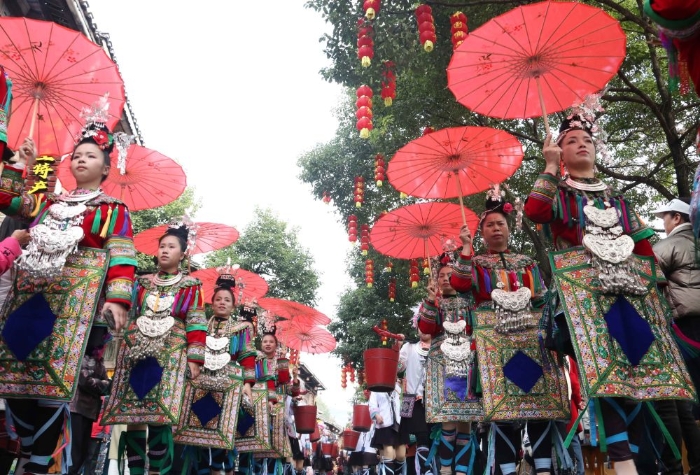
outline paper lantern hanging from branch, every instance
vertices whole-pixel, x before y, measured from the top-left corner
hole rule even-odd
[[[388,107],[392,105],[393,101],[396,97],[396,76],[394,63],[390,61],[384,61],[382,64],[383,68],[382,75],[381,92],[381,96],[384,101],[385,106]]]
[[[357,90],[356,95],[358,99],[356,102],[357,109],[356,116],[357,120],[356,127],[359,132],[361,138],[368,138],[370,132],[373,128],[372,120],[372,104],[371,99],[373,96],[373,91],[368,85],[362,85]]]
[[[437,39],[436,37],[434,19],[432,15],[432,8],[426,4],[421,4],[416,8],[415,13],[418,25],[419,39],[423,47],[426,52],[431,52],[434,48]]]
[[[374,175],[377,187],[381,187],[385,178],[385,162],[383,154],[377,154],[375,158],[375,173]]]
[[[450,17],[451,27],[451,38],[453,46],[453,50],[456,50],[467,37],[468,35],[467,19],[466,15],[462,12],[457,11]]]
[[[365,0],[363,3],[363,10],[364,8],[366,19],[373,20],[380,11],[380,0]]]
[[[362,18],[358,20],[358,38],[357,42],[358,52],[358,57],[361,61],[362,67],[369,67],[374,56],[374,41],[373,43],[374,33],[372,23]]]

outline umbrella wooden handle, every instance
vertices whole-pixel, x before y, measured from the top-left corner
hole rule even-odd
[[[35,97],[33,107],[32,117],[31,119],[30,128],[28,136],[33,139],[34,139],[34,133],[38,115],[38,111],[39,103],[40,99],[37,97]]]
[[[458,170],[455,174],[456,179],[458,187],[458,194],[460,205],[460,210],[463,222],[463,225],[467,226],[465,211],[464,212],[463,194],[462,196],[461,181],[459,175],[459,174]]]
[[[535,79],[538,91],[538,94],[541,107],[542,115],[544,123],[546,135],[550,134],[550,128],[547,113],[540,81],[540,77],[538,75]]]

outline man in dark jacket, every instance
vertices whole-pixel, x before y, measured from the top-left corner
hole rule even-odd
[[[690,208],[687,199],[673,199],[669,203],[654,211],[655,215],[663,220],[667,237],[656,244],[653,249],[660,268],[663,272],[668,282],[665,293],[673,312],[674,323],[678,330],[688,338],[700,343],[700,265],[696,259],[696,245],[689,218]],[[657,401],[656,409],[677,445],[680,449],[681,440],[685,441],[690,467],[689,475],[700,475],[700,432],[693,416],[691,401]],[[666,447],[662,454],[662,461],[665,466],[664,474],[678,475],[683,473],[681,462],[675,459],[670,448]],[[686,357],[686,362],[697,390],[700,387],[700,364],[697,360]]]

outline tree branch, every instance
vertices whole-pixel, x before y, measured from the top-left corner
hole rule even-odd
[[[634,175],[630,175],[622,173],[618,173],[600,164],[597,164],[598,169],[602,171],[606,175],[612,178],[629,182],[634,182],[628,189],[638,184],[645,184],[656,190],[667,199],[672,199],[676,195],[667,188],[657,181],[646,176]]]

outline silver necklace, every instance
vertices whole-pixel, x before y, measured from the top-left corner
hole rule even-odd
[[[603,191],[607,189],[607,185],[601,181],[595,184],[591,184],[575,181],[571,177],[567,177],[565,181],[567,185],[573,188],[584,191]]]
[[[154,284],[159,287],[167,287],[172,286],[180,282],[183,276],[182,272],[178,271],[176,275],[169,278],[162,278],[156,274],[153,279]]]
[[[66,202],[75,202],[79,203],[82,202],[86,202],[97,197],[104,193],[99,187],[98,189],[88,193],[82,194],[75,194],[75,190],[71,192],[67,195],[63,195],[59,197],[60,200]]]

